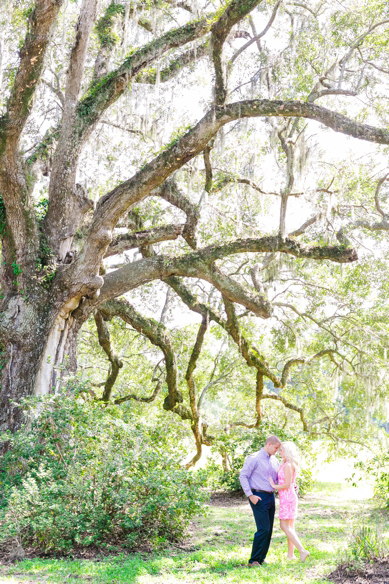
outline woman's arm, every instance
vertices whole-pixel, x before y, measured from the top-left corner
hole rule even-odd
[[[273,488],[278,490],[287,489],[291,486],[292,481],[293,471],[292,464],[289,462],[287,462],[284,467],[285,482],[282,484],[275,484],[271,477],[269,477],[269,481],[272,487]]]

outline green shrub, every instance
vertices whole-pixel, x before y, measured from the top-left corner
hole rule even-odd
[[[383,472],[377,473],[375,486],[374,489],[375,494],[379,500],[383,502],[386,507],[389,507],[389,472],[381,471]]]
[[[357,486],[360,482],[374,479],[374,494],[381,504],[389,508],[389,464],[388,441],[387,439],[381,447],[381,452],[378,448],[378,453],[366,461],[359,461],[354,464],[354,471],[349,479],[348,479],[353,486]]]
[[[31,413],[39,407],[41,413],[13,437],[11,450],[0,460],[0,540],[15,538],[23,545],[30,545],[43,552],[69,551],[75,547],[93,545],[97,546],[112,545],[132,547],[145,540],[159,544],[163,541],[180,539],[192,516],[202,511],[205,496],[197,476],[180,467],[177,454],[169,443],[167,433],[125,419],[122,410],[115,406],[103,407],[101,403],[86,401],[76,395],[63,394],[39,400],[30,400],[24,405]]]
[[[298,492],[299,497],[303,497],[312,490],[313,486],[314,486],[315,482],[311,468],[302,468],[300,473],[297,478]]]
[[[348,549],[348,555],[352,562],[365,561],[369,561],[378,558],[385,557],[389,551],[380,531],[377,527],[369,527],[363,526],[356,529],[353,534],[353,537]]]

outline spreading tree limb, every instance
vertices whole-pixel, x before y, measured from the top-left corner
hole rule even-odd
[[[262,318],[268,318],[272,312],[272,306],[263,296],[253,293],[225,274],[215,265],[215,261],[237,253],[252,252],[273,252],[278,251],[299,257],[314,259],[329,259],[336,262],[345,263],[355,261],[356,257],[356,250],[342,246],[305,246],[292,239],[283,240],[276,235],[257,239],[253,238],[239,240],[222,245],[210,246],[190,253],[184,256],[174,258],[162,256],[155,256],[136,261],[108,274],[105,278],[99,297],[91,302],[96,305],[123,294],[129,290],[155,279],[163,279],[173,275],[196,278],[201,278],[211,283],[232,302],[238,302]]]
[[[94,315],[100,345],[106,353],[111,364],[111,369],[104,384],[104,389],[101,401],[106,402],[110,401],[112,390],[118,376],[120,370],[123,366],[123,363],[114,351],[111,341],[108,327],[99,311],[97,311]]]
[[[79,261],[84,264],[89,262],[88,251],[98,232],[102,238],[102,233],[111,230],[128,208],[143,199],[159,186],[176,170],[202,151],[210,140],[223,125],[239,118],[252,117],[301,117],[318,121],[332,129],[357,138],[378,143],[389,144],[389,132],[384,129],[377,128],[356,122],[325,108],[312,104],[301,102],[289,102],[265,100],[249,100],[226,105],[222,107],[211,109],[201,121],[154,159],[148,163],[131,178],[123,182],[99,200],[89,235]]]
[[[136,330],[148,338],[150,342],[161,349],[164,355],[166,371],[166,381],[168,389],[168,395],[164,402],[164,409],[173,411],[178,414],[184,419],[192,419],[191,412],[182,404],[183,398],[178,389],[178,379],[176,358],[169,335],[165,327],[152,319],[148,319],[139,314],[129,302],[123,299],[119,300],[115,299],[105,303],[98,308],[103,317],[108,320],[117,316],[129,324]]]
[[[19,278],[18,284],[22,287],[27,285],[29,269],[33,267],[39,245],[39,234],[31,196],[31,186],[25,172],[19,150],[20,138],[32,108],[33,100],[42,72],[45,54],[50,41],[57,16],[62,4],[62,0],[37,0],[28,20],[28,30],[20,54],[20,60],[7,105],[6,112],[0,119],[0,191],[5,205],[7,226],[11,236],[3,240],[3,260],[5,264],[3,277],[11,289],[15,279],[11,265],[12,261],[25,268]]]
[[[198,331],[195,343],[191,353],[185,376],[189,391],[189,398],[192,415],[192,421],[191,428],[195,439],[196,447],[196,453],[190,461],[186,464],[186,468],[192,467],[201,458],[203,442],[200,417],[197,405],[196,384],[193,375],[198,359],[200,355],[204,339],[208,326],[208,320],[205,316],[202,321]]]
[[[292,403],[287,400],[282,396],[274,394],[270,394],[264,393],[261,398],[261,400],[268,399],[279,401],[286,407],[291,410],[295,411],[299,414],[303,427],[304,431],[308,433],[310,432],[308,424],[305,418],[304,412],[303,408],[299,407]]]
[[[110,244],[105,254],[104,259],[124,252],[132,249],[150,245],[163,241],[174,240],[183,234],[185,225],[173,224],[147,230],[131,233],[118,235]]]
[[[20,136],[31,110],[33,97],[41,77],[46,49],[52,36],[53,28],[63,0],[36,0],[35,5],[28,19],[28,31],[22,47],[19,52],[20,60],[18,68],[8,101],[6,114],[0,120],[0,157],[3,153],[7,142],[11,150],[16,151]]]
[[[113,400],[113,403],[119,405],[127,401],[133,400],[138,402],[145,403],[150,403],[154,401],[160,392],[163,385],[163,380],[159,379],[152,394],[148,397],[140,397],[135,394],[129,394]]]

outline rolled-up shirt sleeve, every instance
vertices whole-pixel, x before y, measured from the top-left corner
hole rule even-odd
[[[251,488],[249,481],[252,473],[255,466],[255,457],[248,457],[245,461],[244,465],[240,474],[240,481],[242,488],[244,492],[247,497],[251,496],[253,494]]]

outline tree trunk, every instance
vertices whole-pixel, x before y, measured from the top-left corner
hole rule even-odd
[[[10,299],[7,306],[0,319],[0,336],[3,349],[1,354],[2,376],[2,383],[0,397],[0,431],[10,430],[14,431],[21,426],[23,414],[19,406],[21,399],[26,397],[44,395],[58,390],[61,375],[64,370],[75,370],[75,348],[77,336],[81,323],[73,318],[70,313],[71,302],[67,309],[59,310],[53,307],[45,312],[34,309],[38,304],[19,295]]]

